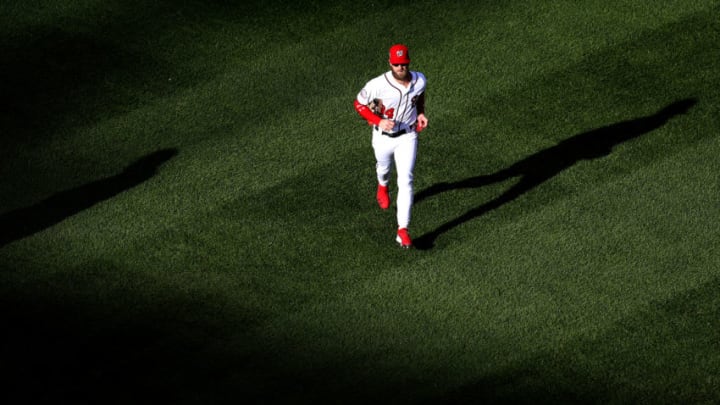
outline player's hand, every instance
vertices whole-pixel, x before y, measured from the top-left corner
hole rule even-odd
[[[387,132],[391,132],[395,126],[395,122],[392,120],[386,119],[382,119],[378,125],[381,130]]]
[[[418,133],[419,133],[426,128],[428,124],[428,120],[424,114],[419,114],[417,118],[416,131]]]

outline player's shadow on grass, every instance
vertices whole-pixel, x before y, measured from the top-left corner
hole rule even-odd
[[[173,157],[178,153],[177,149],[170,148],[156,151],[137,160],[128,166],[119,174],[105,178],[74,188],[57,193],[31,206],[0,214],[0,249],[7,244],[34,234],[50,227],[102,201],[106,200],[151,178],[156,172],[158,167]]]
[[[498,197],[473,209],[425,234],[414,240],[415,246],[419,249],[428,249],[433,247],[436,239],[441,235],[460,225],[514,200],[525,193],[540,185],[579,161],[599,158],[610,154],[614,146],[638,137],[662,126],[671,118],[685,113],[698,102],[695,98],[679,100],[651,115],[610,125],[576,135],[549,148],[538,152],[504,169],[492,174],[476,176],[455,182],[439,183],[421,191],[415,195],[415,203],[446,191],[480,187],[517,177],[521,177],[518,182]]]

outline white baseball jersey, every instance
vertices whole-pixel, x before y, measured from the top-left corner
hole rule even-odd
[[[412,78],[407,88],[401,85],[393,78],[391,70],[369,81],[363,88],[357,96],[357,101],[365,106],[372,100],[377,99],[381,101],[381,111],[382,117],[397,122],[393,131],[398,131],[403,129],[410,130],[415,123],[417,118],[416,102],[419,96],[424,93],[426,85],[426,78],[422,73],[413,71],[410,72]]]

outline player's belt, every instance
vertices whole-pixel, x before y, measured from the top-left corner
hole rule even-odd
[[[396,132],[389,132],[381,131],[382,135],[384,135],[393,138],[398,137],[407,133],[408,133],[408,129],[403,129]],[[375,126],[375,130],[379,130],[379,126]]]
[[[382,134],[388,136],[392,138],[400,136],[405,134],[407,131],[406,129],[402,129],[402,130],[395,132],[391,133],[383,131],[382,130]]]

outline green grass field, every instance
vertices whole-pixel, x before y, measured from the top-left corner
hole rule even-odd
[[[435,2],[431,1],[302,2],[292,6],[280,1],[75,0],[63,2],[7,0],[0,3],[0,294],[3,403],[162,403],[185,404],[244,403],[720,403],[720,120],[720,0]],[[387,69],[387,48],[398,41],[410,45],[413,69],[426,73],[428,129],[421,134],[415,177],[416,201],[411,229],[418,248],[404,251],[394,243],[395,214],[377,209],[370,129],[351,106],[363,83]]]

